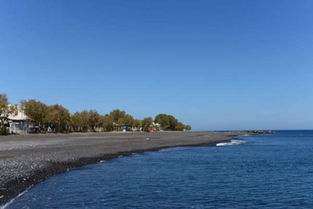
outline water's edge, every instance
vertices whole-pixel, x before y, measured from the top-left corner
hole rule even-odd
[[[245,136],[241,134],[242,135],[232,135],[230,139],[224,140],[217,142],[193,144],[186,145],[164,146],[148,149],[141,149],[115,153],[111,154],[105,154],[100,156],[84,158],[80,158],[74,161],[70,162],[57,162],[49,163],[49,165],[42,169],[38,170],[34,170],[33,174],[29,176],[22,177],[8,182],[4,184],[4,187],[10,189],[5,191],[4,197],[0,199],[0,209],[4,208],[10,201],[18,196],[26,190],[31,187],[45,180],[50,177],[55,175],[64,173],[76,168],[90,164],[97,163],[101,161],[107,161],[123,156],[130,156],[134,154],[148,152],[158,151],[162,149],[172,148],[179,147],[187,147],[210,146],[215,146],[219,143],[226,143],[230,142],[240,136]]]

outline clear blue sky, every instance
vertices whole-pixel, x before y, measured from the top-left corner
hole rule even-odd
[[[8,94],[11,103],[17,103],[21,100],[34,98],[48,104],[60,103],[72,112],[88,109],[95,109],[102,113],[106,113],[116,108],[122,109],[140,119],[160,113],[172,114],[185,123],[192,125],[194,130],[221,129],[313,129],[313,0],[264,0],[260,1],[242,0],[133,0],[2,0],[0,8],[0,92]]]

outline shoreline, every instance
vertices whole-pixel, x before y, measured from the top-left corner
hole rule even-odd
[[[179,147],[187,147],[210,146],[215,146],[217,143],[228,142],[231,140],[225,140],[227,141],[222,141],[211,144],[186,145],[182,145],[156,148],[144,150],[137,150],[125,152],[121,152],[113,154],[106,154],[102,156],[98,157],[90,158],[83,158],[79,159],[75,162],[69,162],[65,163],[59,162],[52,163],[46,168],[42,170],[35,171],[33,175],[26,178],[19,178],[6,183],[5,185],[1,185],[6,188],[10,188],[7,194],[1,194],[3,195],[7,195],[3,197],[4,201],[0,201],[0,207],[7,203],[29,188],[39,183],[44,181],[50,177],[56,175],[68,172],[72,170],[86,165],[93,164],[103,161],[109,161],[120,157],[124,157],[147,152],[155,152],[163,149]]]
[[[82,166],[95,163],[102,161],[108,161],[121,156],[129,156],[134,154],[155,151],[168,148],[179,147],[206,146],[214,146],[218,143],[224,142],[228,142],[238,136],[248,134],[257,134],[250,132],[244,131],[242,132],[180,132],[146,133],[132,133],[128,134],[122,133],[107,134],[107,133],[83,135],[78,134],[74,136],[72,135],[50,136],[22,136],[10,137],[13,141],[16,140],[13,144],[20,144],[24,145],[14,149],[0,150],[0,160],[5,162],[9,160],[18,164],[21,156],[26,165],[31,166],[31,170],[25,168],[24,164],[20,167],[15,165],[15,169],[11,169],[7,174],[6,179],[0,183],[0,206],[4,205],[24,191],[28,188],[41,182],[52,176],[63,173]],[[37,160],[30,162],[34,156],[33,152],[39,152],[38,154],[42,160]],[[28,142],[32,144],[35,137],[38,144],[28,147],[23,146]],[[49,159],[51,152],[54,153],[56,158]],[[90,145],[93,137],[98,143]],[[0,140],[0,148],[4,138],[3,136]],[[74,138],[66,144],[67,138]],[[6,165],[1,163],[0,170]],[[11,142],[9,138],[3,142]],[[82,146],[77,141],[83,142]],[[52,141],[57,143],[46,143]],[[133,145],[123,147],[123,145]],[[44,158],[48,156],[48,161]],[[116,144],[119,149],[116,149]],[[79,146],[72,146],[74,144]],[[14,176],[9,176],[11,174]]]

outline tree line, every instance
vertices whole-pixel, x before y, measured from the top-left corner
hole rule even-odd
[[[191,126],[179,122],[174,116],[165,114],[158,114],[154,119],[151,117],[147,117],[142,120],[136,119],[131,115],[122,110],[116,109],[107,114],[102,115],[95,110],[76,112],[72,114],[64,107],[58,104],[52,105],[48,105],[34,99],[21,101],[21,107],[27,117],[28,123],[36,124],[37,131],[41,133],[50,132],[60,133],[77,132],[97,132],[102,131],[106,132],[127,130],[144,131],[158,131],[162,130],[169,131],[176,131],[191,130]],[[5,124],[8,124],[8,117],[17,111],[17,106],[9,105],[7,97],[5,94],[0,94],[0,126],[1,132],[5,132],[6,130]]]

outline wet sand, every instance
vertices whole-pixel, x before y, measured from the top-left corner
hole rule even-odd
[[[109,160],[121,156],[148,151],[154,151],[165,148],[181,146],[193,146],[214,145],[218,143],[228,141],[238,135],[248,134],[246,132],[156,132],[152,133],[99,133],[43,135],[42,134],[34,135],[23,135],[0,136],[0,205],[2,205],[22,192],[30,186],[44,180],[48,177],[57,174],[65,172],[73,168],[92,163],[98,162],[101,160]]]

